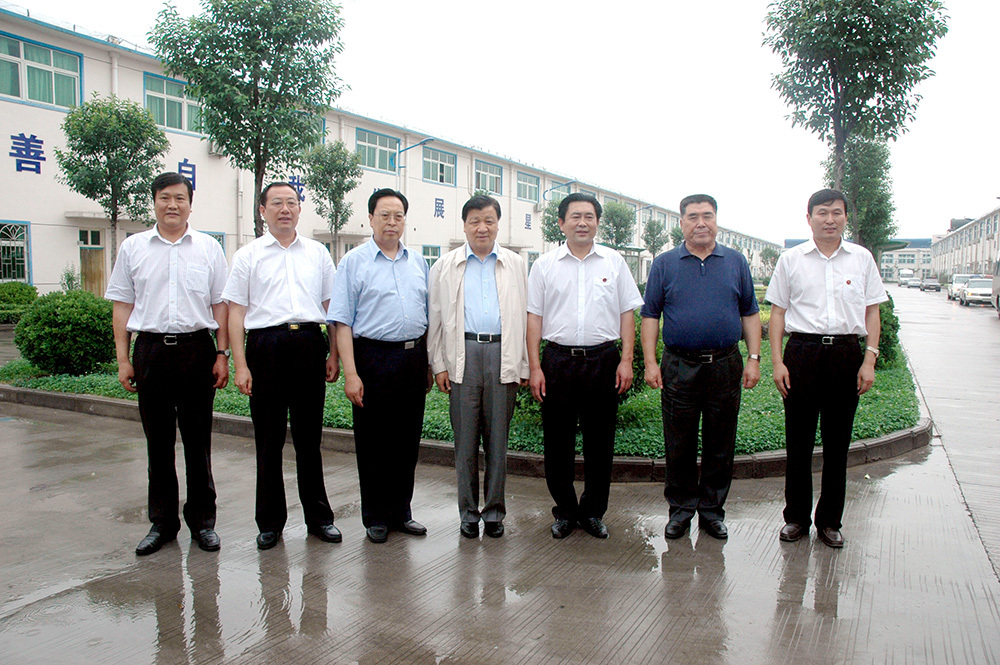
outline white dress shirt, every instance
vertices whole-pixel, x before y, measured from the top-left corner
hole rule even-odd
[[[528,312],[542,317],[542,338],[565,346],[590,346],[621,338],[621,314],[641,306],[643,301],[628,267],[619,253],[595,242],[590,253],[583,260],[577,259],[564,244],[542,256],[533,264],[528,281]]]
[[[326,247],[317,241],[298,235],[287,248],[268,232],[237,251],[234,256],[232,269],[222,295],[224,300],[247,307],[244,326],[249,330],[260,329],[287,323],[324,322],[326,313],[322,303],[332,297],[336,269]]]
[[[785,330],[791,332],[827,335],[866,334],[865,311],[867,306],[888,300],[878,269],[870,252],[862,246],[842,240],[839,248],[828,258],[820,251],[812,239],[783,253],[779,258],[766,293],[766,299],[773,304],[785,309]]]
[[[105,293],[105,299],[131,304],[133,308],[126,326],[128,331],[173,334],[218,328],[211,307],[222,302],[222,292],[226,281],[227,265],[224,252],[219,242],[207,234],[192,230],[189,225],[183,236],[175,242],[168,241],[159,234],[157,227],[128,237],[122,244]]]

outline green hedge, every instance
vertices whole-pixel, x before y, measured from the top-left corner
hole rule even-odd
[[[112,303],[88,292],[78,290],[67,292],[53,292],[36,299],[22,316],[16,328],[14,341],[22,356],[40,368],[52,374],[84,374],[94,371],[99,364],[113,360],[115,356],[112,322]]]

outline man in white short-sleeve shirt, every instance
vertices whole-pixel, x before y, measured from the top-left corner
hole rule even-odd
[[[848,217],[845,196],[837,190],[825,189],[814,193],[808,203],[807,221],[812,231],[812,239],[785,252],[778,260],[765,297],[772,305],[769,329],[774,381],[783,398],[786,415],[786,476],[784,524],[779,534],[780,541],[793,542],[808,534],[812,519],[812,457],[818,420],[823,446],[822,486],[814,517],[818,536],[828,547],[843,548],[842,521],[845,498],[847,453],[859,398],[873,386],[880,333],[879,303],[888,299],[873,257],[866,248],[842,240]],[[785,331],[791,333],[782,358],[781,346]]]
[[[555,503],[551,531],[554,538],[566,538],[578,525],[596,538],[609,537],[603,518],[608,505],[619,395],[628,390],[633,380],[632,362],[635,337],[634,310],[644,303],[626,263],[618,252],[595,243],[602,207],[593,196],[574,192],[560,202],[558,217],[560,226],[568,242],[538,259],[533,266],[528,279],[527,341],[531,391],[542,407],[546,483]],[[585,463],[585,487],[578,501],[574,486],[576,433],[578,422],[582,433]],[[547,341],[544,357],[539,353],[542,339]]]

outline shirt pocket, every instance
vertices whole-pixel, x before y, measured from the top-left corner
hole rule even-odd
[[[594,279],[593,288],[593,301],[600,303],[612,303],[616,292],[614,279],[610,276],[599,276]]]
[[[860,275],[845,275],[843,279],[842,290],[843,299],[846,304],[853,305],[863,305],[865,297],[864,285]]]
[[[184,284],[186,290],[195,294],[202,296],[209,294],[210,283],[209,272],[207,268],[199,266],[189,266],[186,268]]]

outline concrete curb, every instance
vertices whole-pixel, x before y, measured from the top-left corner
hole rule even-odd
[[[0,384],[0,401],[134,421],[139,421],[138,407],[135,401],[97,396],[43,391]],[[928,418],[921,418],[915,427],[897,431],[881,437],[856,441],[851,444],[848,453],[848,466],[857,466],[898,456],[927,445],[931,439],[932,421]],[[665,460],[634,457],[615,457],[612,472],[613,482],[663,482],[665,477]],[[761,478],[783,476],[785,471],[785,450],[735,456],[734,478]],[[518,451],[508,451],[507,473],[531,477],[544,477],[543,455]],[[448,466],[454,466],[454,446],[448,442],[421,440],[419,462]],[[253,426],[249,417],[215,413],[213,431],[224,434],[253,439]],[[355,453],[353,431],[324,427],[322,445],[329,450]],[[817,448],[813,456],[813,471],[822,470],[822,448]],[[576,456],[576,478],[583,480],[583,457]]]

